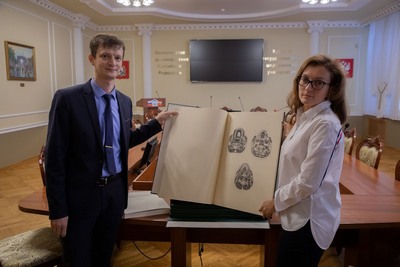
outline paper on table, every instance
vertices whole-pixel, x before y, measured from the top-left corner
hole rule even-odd
[[[201,221],[168,221],[166,227],[174,227],[197,228],[225,228],[248,229],[269,229],[270,227],[269,223],[266,219],[265,221],[258,221],[260,222],[254,221],[219,221],[213,222],[207,221],[209,222]]]
[[[125,210],[125,218],[131,218],[147,216],[163,214],[169,214],[170,210],[169,204],[162,198],[154,194],[149,191],[133,191],[128,193],[128,206]]]

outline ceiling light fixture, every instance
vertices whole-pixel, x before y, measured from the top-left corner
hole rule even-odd
[[[322,4],[327,4],[331,2],[335,2],[338,0],[302,0],[303,3],[307,3],[312,5],[315,4],[319,3]]]
[[[125,6],[128,6],[133,5],[134,7],[138,7],[142,6],[142,5],[147,7],[153,4],[154,2],[154,0],[115,0],[118,1],[116,2]]]

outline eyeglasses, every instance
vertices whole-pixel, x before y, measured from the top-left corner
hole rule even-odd
[[[320,90],[326,85],[330,85],[330,84],[320,80],[313,80],[313,81],[308,79],[308,78],[301,76],[297,78],[298,85],[306,87],[307,85],[311,83],[312,88],[316,90]]]

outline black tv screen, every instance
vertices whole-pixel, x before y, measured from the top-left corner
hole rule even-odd
[[[222,39],[220,40],[190,40],[190,82],[261,82],[263,78],[263,57],[264,39]]]

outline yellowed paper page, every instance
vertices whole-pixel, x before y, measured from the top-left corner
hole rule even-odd
[[[171,128],[175,121],[176,117],[175,117],[168,119],[165,123],[163,128],[163,132],[157,163],[157,167],[155,173],[154,179],[153,180],[152,193],[158,194],[161,184],[162,177],[161,175],[164,171],[165,162],[165,158],[167,143],[169,139],[169,136]],[[181,109],[188,109],[199,108],[197,107],[177,104],[173,104],[169,103],[168,106],[168,111],[178,111]],[[156,179],[156,178],[158,174],[159,179]]]
[[[219,171],[214,200],[214,204],[230,208],[255,214],[259,214],[258,210],[264,200],[273,199],[274,190],[279,157],[281,138],[283,113],[279,112],[239,112],[237,113],[229,113],[226,128]]]
[[[165,127],[155,174],[155,182],[153,186],[153,192],[157,193],[160,197],[202,203],[211,204],[213,198],[216,179],[219,165],[221,145],[222,145],[227,112],[219,109],[201,108],[185,109],[177,109],[179,113]]]

